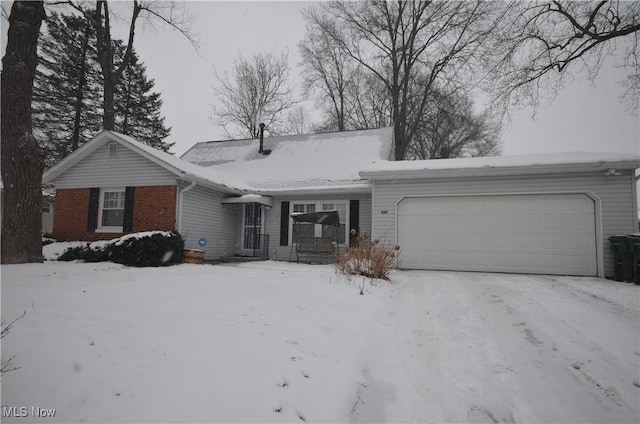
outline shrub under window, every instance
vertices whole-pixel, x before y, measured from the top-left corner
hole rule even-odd
[[[67,249],[58,259],[62,261],[83,260],[89,262],[110,261],[130,266],[151,267],[174,265],[181,261],[181,255],[184,248],[184,241],[181,235],[174,231],[170,232],[164,231],[151,231],[153,232],[134,233],[113,240],[102,246],[89,243],[85,246],[76,247]]]

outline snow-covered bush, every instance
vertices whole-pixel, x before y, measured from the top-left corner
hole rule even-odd
[[[110,260],[104,248],[106,246],[95,246],[88,242],[86,245],[77,246],[68,248],[56,259],[60,261],[66,261],[83,260],[86,262],[101,262]]]
[[[400,246],[393,246],[381,243],[377,240],[371,240],[366,232],[356,237],[349,248],[346,249],[343,255],[336,257],[335,266],[338,270],[346,275],[360,275],[365,277],[389,280],[391,272],[396,269],[397,257],[399,253]],[[353,229],[351,234],[355,235]]]
[[[107,242],[93,243],[87,243],[87,245],[68,248],[57,260],[65,261],[82,260],[90,262],[110,261],[130,266],[152,267],[173,265],[180,262],[182,252],[184,248],[184,241],[181,235],[174,231],[151,231],[147,232],[129,234]]]
[[[109,259],[114,262],[126,265],[135,266],[166,266],[175,264],[180,262],[182,252],[184,248],[184,241],[181,235],[175,231],[171,232],[157,232],[138,233],[130,234],[122,237],[114,242],[107,245],[106,249]]]

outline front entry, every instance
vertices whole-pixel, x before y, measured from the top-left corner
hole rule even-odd
[[[262,252],[265,242],[263,234],[264,218],[264,209],[260,203],[248,203],[244,205],[243,217],[242,254],[254,256],[258,253]]]

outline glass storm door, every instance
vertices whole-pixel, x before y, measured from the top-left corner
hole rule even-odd
[[[263,209],[259,203],[252,203],[250,204],[245,204],[243,226],[243,250],[261,250],[262,241],[261,240],[263,221]]]

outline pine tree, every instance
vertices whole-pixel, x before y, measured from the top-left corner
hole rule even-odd
[[[44,146],[46,166],[51,166],[81,146],[102,130],[103,118],[102,100],[104,91],[101,70],[97,58],[96,35],[93,20],[84,15],[63,15],[53,12],[46,18],[46,36],[42,37],[40,48],[41,59],[36,72],[33,107],[34,131]],[[145,67],[132,50],[132,58],[115,87],[115,107],[116,131],[129,135],[142,142],[167,152],[173,144],[162,141],[170,134],[170,128],[165,127],[161,111],[162,100],[159,93],[153,91],[155,81],[147,79]],[[114,40],[115,60],[117,66],[124,56],[125,47],[120,40]]]
[[[154,81],[147,78],[146,73],[146,68],[133,49],[128,65],[124,69],[122,77],[116,85],[114,100],[115,106],[115,130],[160,150],[167,152],[175,143],[167,143],[163,141],[170,133],[171,129],[166,127],[164,123],[165,118],[161,114],[162,101],[159,93],[152,91],[154,87]],[[122,56],[125,49],[122,42],[118,41],[115,49],[117,56]]]
[[[101,130],[101,78],[96,56],[95,35],[92,21],[82,16],[63,15],[53,12],[46,19],[46,35],[42,37],[40,48],[40,61],[36,73],[34,88],[33,109],[34,131],[42,141],[45,152],[45,162],[49,166],[57,162],[89,140]]]

